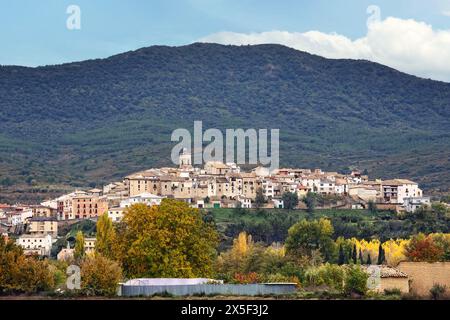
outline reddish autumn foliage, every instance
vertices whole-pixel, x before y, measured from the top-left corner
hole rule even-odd
[[[420,262],[418,261],[433,262],[439,261],[443,258],[444,252],[443,248],[437,245],[431,235],[426,236],[422,234],[419,234],[411,239],[410,243],[406,246],[406,256],[412,261]]]
[[[260,277],[257,273],[253,272],[249,272],[251,273],[236,273],[234,276],[234,281],[241,284],[249,284],[258,283],[260,279]]]

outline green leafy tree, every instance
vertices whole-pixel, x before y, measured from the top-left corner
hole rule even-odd
[[[287,193],[283,193],[282,198],[284,205],[284,209],[291,210],[296,208],[299,202],[298,196],[297,193],[285,192]]]
[[[368,209],[370,213],[376,213],[378,209],[377,208],[376,203],[372,200],[371,199],[368,203]]]
[[[359,265],[353,265],[348,268],[346,274],[344,290],[347,295],[356,294],[361,295],[365,295],[368,290],[367,285],[367,281],[369,277],[368,273],[363,270]]]
[[[13,185],[14,184],[13,180],[9,177],[5,177],[0,180],[0,185],[5,186],[3,187],[8,187]]]
[[[352,252],[352,261],[355,265],[357,262],[357,249],[356,244],[354,244]]]
[[[262,188],[258,188],[256,191],[256,194],[254,203],[256,208],[261,208],[264,204],[266,200],[264,195],[263,190]]]
[[[435,212],[438,217],[439,218],[443,218],[447,217],[448,213],[450,212],[449,208],[446,204],[439,202],[433,202],[431,206],[432,211]]]
[[[341,292],[343,291],[343,288],[345,276],[345,272],[343,267],[333,264],[327,263],[317,267],[311,267],[306,270],[304,277],[304,283],[308,286],[320,286],[325,285]]]
[[[441,202],[443,202],[449,204],[450,204],[450,195],[446,195],[441,197]]]
[[[289,229],[286,241],[286,249],[288,254],[298,258],[304,256],[311,258],[313,257],[315,251],[319,251],[326,260],[330,259],[334,250],[334,241],[331,239],[334,231],[331,223],[329,220],[321,218],[320,220],[315,220],[309,221],[305,219],[295,224]]]
[[[307,211],[310,215],[311,214],[314,212],[316,204],[316,197],[314,193],[310,192],[308,192],[306,196],[305,196],[303,200],[307,207]]]
[[[442,261],[450,261],[450,234],[448,233],[436,233],[432,235],[433,240],[436,245],[437,246],[443,250],[443,254],[441,258]]]

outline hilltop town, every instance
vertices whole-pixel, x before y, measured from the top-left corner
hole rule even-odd
[[[268,168],[258,167],[248,172],[243,172],[235,163],[207,162],[202,169],[191,165],[191,154],[185,152],[180,155],[178,167],[153,168],[126,176],[122,181],[112,182],[99,189],[79,190],[43,202],[39,205],[13,204],[1,204],[0,209],[1,228],[4,235],[13,234],[18,237],[17,242],[27,252],[48,256],[58,234],[58,222],[66,221],[71,222],[89,219],[93,220],[107,212],[113,222],[118,222],[122,219],[124,210],[134,204],[141,203],[149,205],[159,205],[163,198],[171,198],[183,201],[195,208],[244,208],[249,209],[257,207],[281,209],[285,207],[283,195],[287,193],[294,194],[301,200],[311,193],[333,198],[327,208],[340,209],[364,209],[374,203],[379,209],[412,212],[421,206],[430,204],[430,197],[424,196],[417,183],[406,179],[373,180],[356,170],[347,175],[334,172],[326,172],[319,170],[283,168],[270,172]],[[88,250],[93,250],[95,246],[95,238],[87,240]],[[305,203],[299,202],[296,209],[305,209]],[[258,192],[264,201],[257,204]]]

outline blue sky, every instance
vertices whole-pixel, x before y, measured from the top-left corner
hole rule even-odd
[[[276,30],[301,33],[311,31],[318,31],[325,34],[337,33],[353,40],[363,37],[368,33],[366,23],[368,16],[366,10],[369,5],[378,5],[381,11],[381,18],[394,17],[401,19],[412,19],[432,25],[433,30],[450,30],[450,0],[433,0],[429,1],[407,0],[373,1],[359,0],[316,0],[312,1],[294,0],[165,0],[70,0],[0,0],[0,64],[34,66],[105,57],[122,52],[156,44],[173,45],[184,45],[223,31],[243,34],[258,33]],[[81,30],[70,30],[66,29],[67,7],[73,4],[81,8]]]

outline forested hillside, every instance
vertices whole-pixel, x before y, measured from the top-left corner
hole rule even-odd
[[[171,132],[178,127],[192,129],[194,120],[202,120],[205,128],[281,128],[281,166],[312,167],[341,171],[353,166],[367,170],[372,177],[406,177],[419,181],[422,187],[431,191],[447,191],[450,185],[450,84],[417,78],[369,61],[331,60],[278,45],[228,46],[209,44],[195,44],[181,47],[154,46],[100,60],[93,60],[61,65],[33,68],[0,66],[0,200],[23,199],[40,199],[69,187],[100,185],[134,171],[154,166],[170,165]]]

